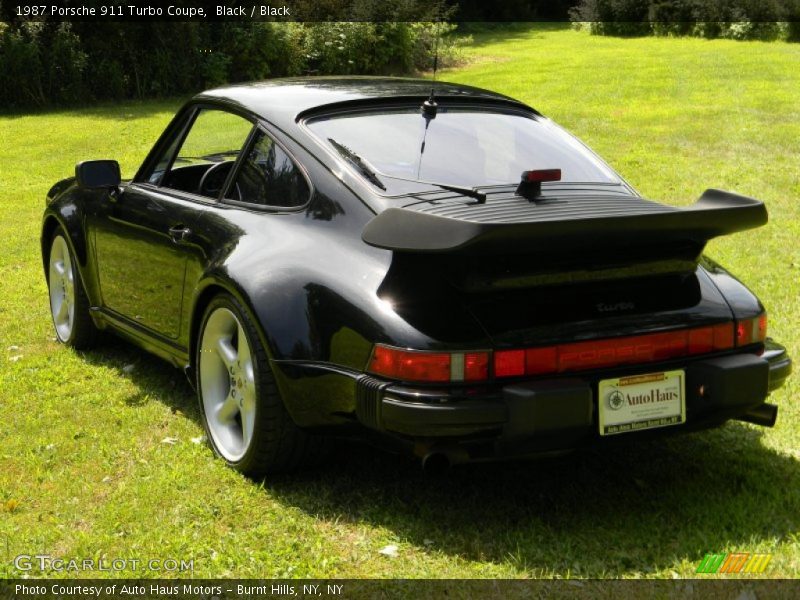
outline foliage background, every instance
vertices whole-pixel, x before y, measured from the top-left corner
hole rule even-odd
[[[800,41],[800,0],[509,0],[491,3],[467,0],[295,0],[300,7],[307,3],[316,15],[331,21],[310,23],[290,22],[22,22],[8,12],[0,24],[0,108],[21,109],[82,104],[111,100],[175,97],[227,83],[293,75],[360,74],[403,75],[431,69],[435,37],[440,36],[439,65],[443,67],[458,65],[471,32],[506,26],[508,21],[573,19],[576,27],[588,29],[592,34],[623,36],[660,35],[687,35],[714,38]]]
[[[468,39],[463,36],[447,36],[456,26],[445,23],[421,22],[219,23],[176,22],[120,23],[86,23],[32,22],[12,24],[0,22],[0,107],[34,107],[83,103],[94,101],[162,97],[195,92],[225,83],[304,74],[402,74],[430,68],[433,41],[438,33],[444,37],[440,47],[440,66],[457,63],[461,47]]]
[[[709,38],[721,38],[741,40],[771,40],[800,41],[800,0],[580,0],[569,12],[573,21],[580,24],[594,34],[631,36],[644,35],[685,35]]]

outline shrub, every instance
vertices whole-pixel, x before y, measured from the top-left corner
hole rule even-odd
[[[641,0],[581,0],[570,12],[571,20],[587,24],[590,32],[597,35],[612,35],[627,36],[646,35],[652,32],[648,21],[649,11],[648,3]]]
[[[433,58],[436,48],[436,38],[439,37],[438,46],[438,64],[439,68],[455,66],[463,61],[463,47],[471,42],[472,38],[468,36],[456,35],[457,26],[449,23],[412,23],[414,45],[412,54],[413,66],[416,70],[422,71],[431,69],[433,65]]]
[[[708,38],[721,37],[740,40],[750,39],[771,40],[782,38],[795,41],[800,33],[797,21],[800,17],[800,0],[581,0],[571,12],[572,20],[588,27],[591,33],[605,35],[638,35],[650,33],[658,35],[691,35]],[[784,19],[790,21],[784,26],[778,23]]]
[[[137,98],[183,94],[228,83],[302,74],[403,74],[431,68],[436,37],[440,35],[439,50],[440,66],[452,65],[461,57],[461,49],[467,38],[454,35],[455,26],[447,23],[397,21],[384,22],[246,23],[231,22],[212,24],[188,22],[124,23],[0,23],[0,106],[40,106],[108,99]],[[403,17],[404,0],[385,3],[362,0],[355,7],[363,11],[391,11],[386,15]]]
[[[75,102],[81,99],[84,91],[84,73],[88,58],[80,47],[80,40],[72,31],[69,23],[23,23],[17,28],[5,26],[0,34],[0,63],[3,67],[0,71],[0,99],[3,105],[42,104]]]

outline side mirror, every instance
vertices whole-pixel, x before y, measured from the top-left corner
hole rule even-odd
[[[80,187],[91,189],[99,189],[106,188],[117,189],[121,182],[121,177],[120,168],[118,162],[114,160],[91,160],[77,163],[75,169],[75,175],[77,183]]]

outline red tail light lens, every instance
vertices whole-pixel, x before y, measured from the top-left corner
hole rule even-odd
[[[471,382],[487,380],[489,375],[489,352],[455,353],[427,352],[406,350],[380,345],[375,346],[368,367],[369,372],[389,378],[406,381],[429,382]]]
[[[690,354],[697,354],[714,351],[715,343],[714,329],[710,327],[705,327],[697,329],[690,330],[688,334],[688,350]],[[727,324],[727,329],[731,331],[731,326]],[[730,334],[732,338],[732,330]]]
[[[558,368],[558,351],[557,347],[545,347],[537,348],[527,349],[525,354],[526,362],[526,373],[532,375],[556,372]]]
[[[684,330],[564,344],[523,350],[506,350],[496,351],[494,357],[495,376],[499,378],[528,375],[537,375],[584,370],[630,364],[652,362],[732,348],[734,344],[734,328],[732,322],[718,325]]]
[[[720,350],[729,349],[734,346],[734,329],[732,323],[726,323],[713,326],[713,330],[714,350]]]
[[[767,332],[767,317],[765,313],[753,319],[743,320],[738,321],[736,327],[736,346],[742,346],[763,342],[766,338]]]
[[[739,346],[761,342],[766,338],[766,314],[753,319],[740,321],[735,325],[731,322],[696,328],[665,332],[520,349],[497,350],[493,354],[487,351],[471,352],[430,352],[401,349],[379,344],[375,346],[367,368],[368,372],[391,379],[413,382],[454,383],[488,381],[491,361],[495,378],[502,378],[543,375],[660,361],[730,349]]]
[[[494,355],[494,369],[496,377],[505,377],[525,375],[526,361],[525,350],[503,350],[501,351],[496,351]]]
[[[475,353],[469,353],[464,355],[464,381],[484,381],[488,379],[489,375],[489,352],[477,352]],[[451,376],[455,375],[451,371]]]
[[[432,353],[408,351],[377,345],[374,349],[369,369],[370,372],[394,379],[414,381],[424,381],[441,382],[450,381],[450,365],[451,361],[449,353]]]
[[[758,324],[757,329],[757,337],[758,341],[764,342],[767,337],[767,316],[765,312],[764,314],[760,315],[757,320]]]

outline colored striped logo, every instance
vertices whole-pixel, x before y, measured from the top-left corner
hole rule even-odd
[[[772,558],[772,554],[759,553],[728,553],[726,554],[706,554],[697,569],[696,573],[708,574],[727,573],[725,574],[738,573],[763,573],[770,562]]]

